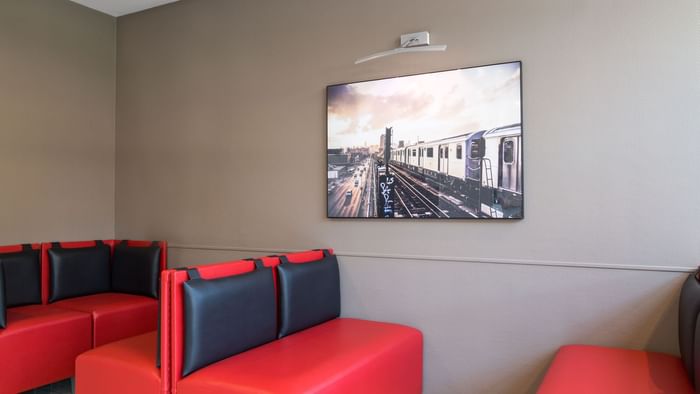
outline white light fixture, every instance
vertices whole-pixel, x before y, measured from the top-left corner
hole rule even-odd
[[[355,64],[359,64],[368,61],[384,57],[402,53],[417,52],[445,51],[448,45],[430,45],[429,38],[429,32],[424,32],[410,33],[401,35],[400,40],[400,47],[385,51],[376,53],[360,58],[355,61]]]

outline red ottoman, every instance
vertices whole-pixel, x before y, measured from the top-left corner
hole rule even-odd
[[[161,378],[161,370],[156,365],[157,332],[153,331],[148,333],[114,342],[99,347],[82,354],[76,359],[76,394],[91,394],[95,393],[106,394],[148,394],[167,393],[168,389]]]
[[[581,345],[567,345],[560,349],[550,367],[537,393],[540,394],[691,394],[695,391],[690,384],[680,358],[665,354],[635,350]]]

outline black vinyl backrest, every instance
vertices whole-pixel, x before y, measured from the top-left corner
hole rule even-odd
[[[50,293],[49,302],[54,302],[62,299],[105,292],[109,292],[111,288],[110,277],[110,248],[99,240],[94,247],[78,248],[61,248],[59,243],[54,243],[48,251],[50,266]]]
[[[340,289],[339,268],[336,256],[330,254],[328,250],[323,250],[324,257],[320,260],[301,263],[290,263],[285,256],[279,256],[281,262],[278,266],[279,296],[279,326],[278,338],[280,338],[336,318],[340,315]]]
[[[156,240],[151,246],[143,247],[129,246],[125,240],[114,248],[113,259],[111,267],[111,287],[113,291],[131,294],[147,296],[153,298],[158,298],[158,283],[160,263],[160,248]]]
[[[40,254],[40,250],[33,250],[29,244],[23,244],[23,251],[12,253],[6,253],[0,254],[0,261],[3,265],[5,281],[5,304],[7,308],[18,306],[34,304],[41,304],[41,285]]]
[[[679,304],[679,343],[682,360],[686,371],[691,382],[695,386],[700,379],[700,365],[695,360],[700,358],[700,337],[696,334],[700,332],[700,327],[698,324],[698,320],[700,313],[700,283],[698,280],[700,270],[694,274],[689,276],[682,287]]]
[[[183,377],[207,365],[276,339],[276,315],[274,281],[271,268],[257,268],[252,272],[215,279],[201,279],[196,269],[188,270],[190,280],[183,283],[184,297],[184,332]],[[262,265],[256,262],[256,268]]]

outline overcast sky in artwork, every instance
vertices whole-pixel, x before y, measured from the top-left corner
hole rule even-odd
[[[508,63],[499,65],[472,68],[332,86],[328,88],[328,148],[362,147],[379,144],[380,135],[384,133],[385,127],[393,127],[393,146],[403,139],[406,145],[420,141],[428,141],[521,122],[520,83],[520,63]]]

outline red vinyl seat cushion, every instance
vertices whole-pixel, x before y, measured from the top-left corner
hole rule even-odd
[[[162,387],[160,370],[155,366],[157,333],[153,331],[148,333],[110,343],[91,350],[79,356],[76,361],[76,394],[91,394],[95,393],[108,394],[157,394],[166,392],[166,388]]]
[[[538,390],[538,394],[662,394],[690,394],[694,393],[680,358],[665,354],[635,350],[581,345],[566,345],[559,350]]]
[[[233,393],[276,393],[293,394],[302,393],[403,394],[420,393],[422,388],[422,335],[418,330],[401,325],[346,318],[338,318],[218,362],[199,370],[179,381],[175,390],[178,394]]]
[[[152,331],[157,329],[157,317],[159,312],[158,301],[152,298],[136,295],[117,293],[102,293],[92,295],[77,297],[59,301],[51,304],[58,307],[92,314],[94,327],[93,348],[107,343]]]
[[[75,357],[92,347],[92,322],[89,314],[67,310],[48,305],[30,305],[12,308],[7,310],[8,324],[6,329],[0,329],[0,394],[15,393],[67,378],[74,374]]]

